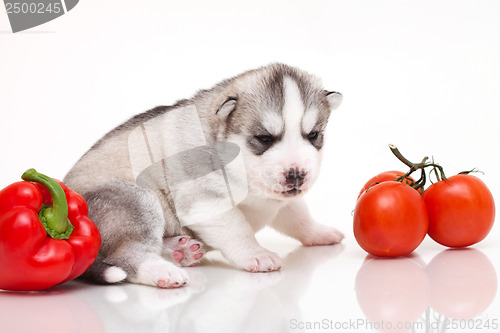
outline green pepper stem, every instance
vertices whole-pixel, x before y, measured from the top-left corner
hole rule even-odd
[[[39,213],[39,217],[47,232],[52,238],[63,239],[68,239],[71,233],[74,228],[68,220],[68,205],[65,193],[61,186],[53,179],[36,171],[35,169],[28,169],[21,177],[23,180],[36,182],[44,186],[49,192],[52,198],[52,206],[43,206]]]

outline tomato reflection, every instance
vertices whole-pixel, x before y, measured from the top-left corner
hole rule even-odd
[[[478,250],[471,248],[464,249],[449,249],[442,252],[432,259],[426,269],[431,283],[431,294],[430,305],[433,309],[449,318],[458,319],[470,319],[475,317],[485,311],[491,303],[495,297],[497,288],[497,278],[495,269],[487,256]]]
[[[394,258],[377,258],[368,256],[357,274],[355,285],[355,289],[358,302],[363,312],[369,321],[375,323],[386,323],[380,331],[401,332],[408,331],[403,327],[397,327],[403,324],[416,322],[425,310],[429,302],[430,286],[423,261],[416,255]]]

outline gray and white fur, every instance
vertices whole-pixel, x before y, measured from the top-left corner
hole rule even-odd
[[[342,241],[343,235],[335,229],[316,223],[312,218],[302,197],[316,180],[321,162],[325,128],[331,111],[340,105],[342,94],[325,91],[317,78],[296,68],[281,64],[272,64],[245,73],[217,84],[212,89],[199,91],[193,98],[181,101],[172,106],[160,106],[132,118],[105,135],[77,162],[64,179],[68,186],[83,195],[89,205],[89,216],[99,228],[103,242],[96,262],[83,276],[103,284],[125,281],[167,288],[181,287],[188,282],[188,276],[180,266],[192,266],[199,262],[207,249],[218,249],[234,267],[253,272],[278,271],[282,265],[281,259],[274,253],[260,246],[253,234],[267,225],[302,242],[305,246],[334,244]],[[143,181],[139,183],[134,163],[149,159],[148,163],[168,160],[165,151],[174,147],[183,147],[197,135],[209,146],[219,143],[227,143],[238,147],[241,164],[237,169],[229,167],[223,179],[241,189],[245,187],[244,196],[233,202],[232,209],[223,209],[214,204],[228,189],[215,180],[221,174],[215,169],[202,183],[194,181],[179,182],[174,190],[167,180],[189,174],[190,165],[183,165],[178,175],[168,168],[164,178],[161,172],[142,172]],[[141,155],[140,145],[130,141],[139,128],[149,136],[148,149]],[[189,110],[198,112],[196,121],[186,118]],[[161,147],[156,154],[150,147]],[[202,133],[194,133],[199,126]]]

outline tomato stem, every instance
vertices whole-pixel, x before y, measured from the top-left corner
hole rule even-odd
[[[403,156],[395,145],[391,144],[389,144],[389,147],[394,155],[402,162],[409,167],[412,168],[415,164],[411,162]]]
[[[476,168],[471,169],[473,170],[459,172],[458,174],[463,174],[467,175],[471,173],[479,173],[483,174],[485,173]]]
[[[425,168],[429,167],[433,168],[431,172],[434,171],[438,181],[443,180],[448,180],[445,175],[443,168],[439,165],[433,162],[435,161],[433,159],[431,163],[427,163],[428,157],[424,157],[420,163],[413,163],[404,157],[395,145],[389,143],[389,147],[393,154],[402,162],[411,169],[403,176],[397,178],[396,181],[401,181],[401,182],[405,179],[409,179],[409,176],[414,172],[420,169],[421,171],[421,176],[419,180],[415,182],[412,182],[411,186],[415,189],[418,190],[424,187],[427,179],[425,171]],[[437,173],[439,169],[439,174]]]

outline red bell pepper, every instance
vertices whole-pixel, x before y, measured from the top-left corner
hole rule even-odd
[[[66,187],[62,182],[54,180],[31,169],[22,174],[23,180],[10,185],[0,191],[0,289],[19,291],[32,291],[45,289],[71,280],[81,275],[92,265],[96,258],[101,244],[100,234],[96,226],[88,217],[88,208],[86,202],[82,196]]]

